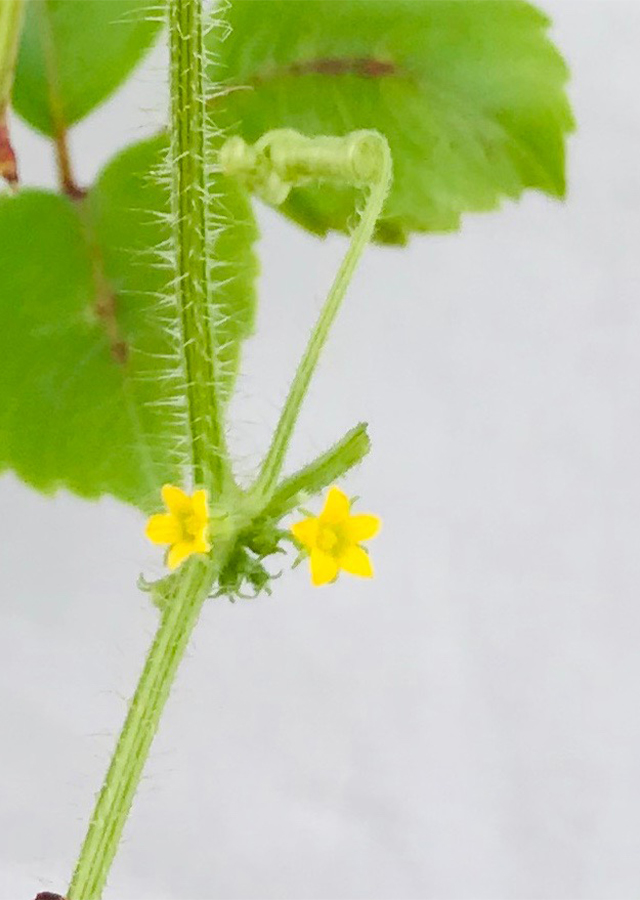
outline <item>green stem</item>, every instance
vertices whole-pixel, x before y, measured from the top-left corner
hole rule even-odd
[[[172,208],[176,261],[175,282],[182,327],[181,343],[187,386],[187,399],[194,479],[195,483],[208,488],[211,496],[218,496],[231,478],[223,419],[223,402],[219,395],[216,350],[211,322],[212,312],[210,266],[211,231],[209,221],[209,171],[206,148],[207,123],[204,84],[204,53],[202,19],[202,0],[169,0],[171,66],[171,136]]]
[[[350,245],[334,281],[299,365],[258,479],[253,489],[259,495],[269,497],[275,486],[283,465],[294,427],[314,372],[353,275],[363,252],[373,235],[378,217],[382,211],[392,178],[392,161],[387,142],[382,136],[378,135],[375,176],[362,217],[352,237]]]
[[[220,399],[217,393],[215,333],[211,326],[209,211],[202,20],[202,0],[169,0],[172,140],[170,157],[172,180],[173,247],[175,258],[175,288],[181,331],[194,482],[209,489],[211,496],[219,497],[225,488],[233,485],[225,442]],[[216,543],[214,560],[196,559],[186,563],[179,572],[141,676],[93,814],[68,893],[69,900],[99,900],[108,876],[159,721],[180,663],[203,604],[230,555],[237,535],[231,530]]]
[[[89,827],[68,892],[68,900],[97,900],[101,897],[142,772],[178,667],[215,576],[211,563],[194,560],[182,578],[172,602],[167,606],[148,656],[101,791],[98,797]]]

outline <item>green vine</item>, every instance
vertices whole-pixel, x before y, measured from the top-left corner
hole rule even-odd
[[[201,0],[170,0],[171,142],[170,154],[175,306],[179,322],[179,343],[186,397],[192,481],[206,489],[216,511],[211,554],[190,559],[177,573],[150,587],[162,617],[100,793],[68,892],[68,900],[97,900],[102,894],[166,700],[182,657],[205,600],[213,593],[240,594],[243,582],[250,582],[256,591],[268,588],[269,576],[259,560],[277,551],[285,534],[277,524],[281,518],[360,461],[370,448],[365,426],[356,427],[324,455],[278,485],[278,479],[302,402],[358,261],[372,235],[390,185],[391,159],[386,140],[375,132],[358,132],[343,138],[306,138],[292,131],[272,131],[253,147],[232,138],[220,150],[220,166],[228,176],[251,182],[280,203],[294,185],[311,180],[337,180],[369,190],[366,207],[303,356],[257,482],[249,492],[241,493],[233,477],[225,441],[224,406],[218,390],[220,379],[217,362],[215,301],[212,295],[212,244],[208,125],[205,115],[204,59]]]
[[[365,208],[297,370],[270,446],[253,491],[259,497],[268,498],[275,488],[301,407],[322,351],[361,256],[372,237],[391,185],[392,173],[391,155],[386,139],[376,132],[365,131],[353,133],[345,138],[325,137],[310,139],[290,130],[278,130],[265,135],[252,149],[239,138],[232,139],[222,153],[222,166],[230,174],[238,174],[256,191],[272,201],[284,202],[291,188],[315,179],[334,180],[360,187],[368,187],[369,194]]]
[[[170,154],[175,294],[181,328],[180,337],[186,386],[193,480],[219,495],[229,476],[229,467],[224,442],[221,407],[216,391],[216,370],[211,323],[208,198],[201,0],[171,0],[169,7],[171,94],[171,145]],[[88,900],[101,897],[158,723],[179,664],[203,604],[229,553],[218,541],[215,560],[194,559],[182,568],[151,648],[93,814],[68,893],[69,900]]]

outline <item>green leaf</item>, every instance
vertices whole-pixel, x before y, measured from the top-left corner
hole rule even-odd
[[[86,200],[81,205],[49,193],[30,191],[0,199],[0,357],[3,362],[0,372],[0,468],[11,468],[24,480],[43,492],[65,487],[89,499],[107,493],[148,510],[157,507],[160,486],[167,481],[180,484],[185,456],[185,423],[180,411],[184,390],[175,355],[174,334],[177,328],[170,300],[163,300],[169,273],[157,265],[157,251],[164,248],[169,235],[168,192],[155,173],[165,155],[165,140],[155,139],[126,150],[109,165]],[[217,185],[232,219],[226,249],[235,251],[242,276],[228,281],[219,298],[231,315],[222,339],[229,341],[228,358],[237,360],[239,339],[250,331],[254,304],[252,279],[256,270],[251,245],[256,233],[247,199],[230,180]]]
[[[152,44],[162,26],[163,0],[36,0],[29,0],[25,25],[20,50],[13,94],[13,104],[18,113],[32,126],[45,134],[53,136],[83,118],[110,95],[128,76]]]
[[[567,67],[547,36],[548,18],[523,0],[293,0],[232,0],[228,16],[232,32],[224,42],[214,30],[211,40],[216,62],[213,75],[232,90],[212,107],[219,123],[223,115],[230,129],[252,142],[272,128],[291,127],[307,134],[344,134],[355,129],[374,128],[386,135],[393,153],[395,181],[377,230],[377,240],[402,244],[410,232],[455,230],[463,213],[494,210],[503,198],[518,198],[526,188],[538,189],[558,198],[565,193],[565,137],[574,124],[564,90]],[[295,189],[282,209],[310,231],[323,235],[330,229],[348,231],[358,202],[355,191],[323,185]]]
[[[163,381],[153,379],[163,373],[161,353],[170,349],[153,316],[153,303],[142,295],[117,294],[118,326],[128,351],[115,350],[97,306],[98,300],[90,250],[81,218],[68,199],[40,192],[27,192],[0,202],[0,264],[3,274],[0,302],[0,353],[3,359],[0,388],[4,401],[0,411],[0,466],[13,468],[24,481],[45,492],[64,486],[87,498],[109,493],[146,507],[164,481],[181,481],[175,452],[181,434],[161,404]]]

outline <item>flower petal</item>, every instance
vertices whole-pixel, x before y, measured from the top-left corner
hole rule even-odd
[[[195,516],[204,523],[208,522],[209,516],[207,501],[207,491],[204,489],[199,489],[194,492],[191,498],[193,515]]]
[[[332,486],[329,491],[325,503],[325,505],[320,517],[325,524],[340,524],[348,517],[350,509],[350,500],[342,490],[335,486]]]
[[[379,532],[381,525],[381,519],[375,515],[367,514],[358,514],[349,517],[347,521],[345,529],[351,540],[356,543],[373,538]]]
[[[342,555],[339,559],[340,568],[349,573],[358,576],[368,578],[372,578],[374,573],[372,565],[368,554],[362,547],[356,546],[350,546]]]
[[[181,533],[180,525],[172,514],[157,514],[149,517],[146,525],[145,532],[148,539],[155,544],[171,544],[179,540]]]
[[[192,553],[207,553],[211,550],[211,546],[206,536],[205,531],[206,525],[202,532],[192,543]]]
[[[183,514],[191,511],[192,505],[191,498],[180,488],[166,483],[161,490],[161,494],[163,502],[168,510],[174,514]]]
[[[310,517],[292,525],[290,530],[298,542],[310,550],[315,546],[318,533],[318,519],[315,517]]]
[[[338,564],[336,559],[320,550],[314,549],[311,553],[310,561],[312,584],[319,587],[336,579],[338,572]]]
[[[194,546],[192,542],[181,541],[172,545],[167,555],[167,565],[169,569],[174,570],[187,558],[194,552]]]

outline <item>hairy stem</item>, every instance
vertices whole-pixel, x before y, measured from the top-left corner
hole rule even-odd
[[[369,162],[373,164],[374,177],[365,208],[360,221],[352,236],[351,243],[334,281],[299,365],[258,479],[253,489],[257,494],[268,497],[273,491],[282,468],[295,424],[314,372],[353,275],[364,250],[372,237],[390,186],[392,174],[392,163],[387,141],[380,135],[369,133],[369,142],[375,136],[376,140],[375,155]]]
[[[212,496],[217,496],[227,487],[233,485],[224,438],[221,405],[217,394],[216,361],[209,294],[210,270],[208,171],[206,160],[206,140],[202,0],[169,0],[171,75],[171,151],[172,199],[175,284],[187,394],[194,483],[208,488]],[[68,900],[100,900],[155,734],[179,665],[204,602],[231,554],[236,535],[232,528],[216,543],[214,559],[191,559],[178,573],[145,665],[96,805],[68,892]],[[101,314],[112,314],[110,307]]]
[[[202,0],[169,0],[171,63],[171,160],[175,261],[175,282],[181,318],[183,358],[187,384],[187,396],[194,478],[195,483],[207,487],[213,496],[217,496],[231,478],[223,421],[223,405],[219,390],[214,332],[211,326],[212,309],[209,253],[211,239],[206,135],[207,131],[204,79],[204,55],[202,21]]]
[[[101,791],[98,797],[89,827],[68,892],[68,900],[100,900],[143,769],[177,670],[202,607],[215,577],[211,564],[195,560],[177,586],[175,595],[166,608],[147,659]]]

